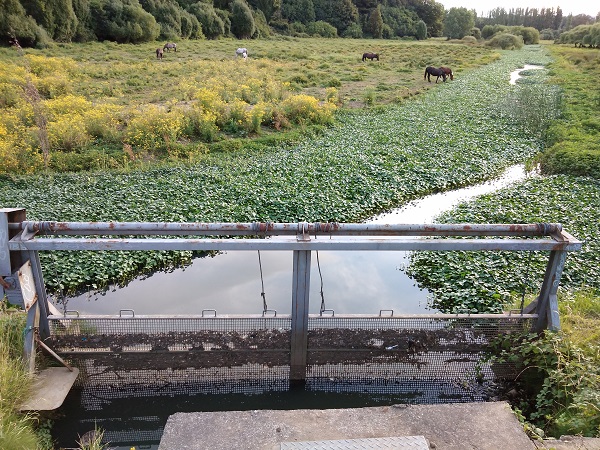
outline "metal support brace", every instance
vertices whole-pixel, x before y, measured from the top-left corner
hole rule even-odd
[[[293,277],[292,300],[291,341],[290,380],[292,384],[305,382],[306,375],[308,334],[309,293],[310,287],[311,251],[293,251]]]
[[[536,311],[538,315],[536,327],[536,331],[540,332],[545,329],[556,330],[560,330],[560,321],[558,311],[557,292],[564,267],[566,256],[566,251],[551,251],[540,293],[537,299]]]
[[[50,335],[50,330],[48,320],[49,310],[42,270],[38,251],[29,251],[29,257],[38,298],[39,312],[40,315],[39,320],[39,332],[41,339],[47,339]]]
[[[23,332],[24,336],[24,360],[30,373],[35,373],[35,358],[36,354],[35,343],[36,334],[35,329],[37,328],[39,321],[39,302],[36,302],[29,310],[27,314],[26,327]]]

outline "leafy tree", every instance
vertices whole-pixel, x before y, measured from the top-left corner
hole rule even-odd
[[[379,4],[384,3],[377,0],[354,0],[354,4],[360,16],[365,18],[369,16],[370,12],[378,6]]]
[[[460,39],[469,34],[470,30],[474,27],[475,18],[473,12],[463,7],[458,8],[450,8],[444,21],[444,34],[451,39]]]
[[[351,0],[313,0],[315,8],[316,20],[326,22],[336,28],[338,32],[343,33],[352,23],[359,23],[359,15],[356,7]]]
[[[249,0],[248,3],[254,9],[262,11],[264,15],[268,23],[275,13],[281,8],[282,4],[282,0]]]
[[[187,38],[199,38],[203,36],[200,24],[197,18],[185,10],[174,0],[140,0],[140,3],[146,11],[153,15],[161,27],[161,32],[160,36],[167,39],[172,39],[180,37]]]
[[[443,30],[443,23],[445,15],[445,10],[443,5],[433,0],[408,0],[408,8],[415,12],[418,17],[425,22],[429,36],[435,37],[442,36]]]
[[[219,37],[226,35],[225,23],[217,13],[214,7],[210,4],[202,2],[197,2],[187,7],[187,11],[196,17],[200,24],[204,35],[209,39],[216,39]]]
[[[99,40],[112,40],[123,43],[136,43],[152,41],[158,38],[160,31],[160,27],[153,16],[142,8],[137,0],[91,0],[90,5],[90,12],[94,20],[92,24],[94,32]]]
[[[51,40],[46,33],[35,21],[32,16],[28,16],[24,8],[18,0],[2,0],[2,4],[0,8],[0,41],[7,45],[14,37],[18,40],[21,46],[26,47],[37,45],[44,46]]]
[[[252,13],[247,3],[243,0],[234,0],[231,6],[231,32],[239,39],[244,39],[251,38],[256,31],[256,27]]]
[[[423,40],[427,39],[427,26],[423,20],[419,20],[421,21],[417,22],[416,29],[416,38],[419,40]]]
[[[337,37],[337,31],[335,27],[328,23],[323,21],[318,21],[307,24],[307,33],[314,36],[318,36],[326,38],[332,38]]]
[[[43,27],[54,40],[65,42],[70,42],[75,35],[78,24],[78,19],[73,9],[73,5],[71,0],[22,0],[21,2],[27,13],[33,17],[39,25]]]
[[[359,24],[355,23],[356,24],[351,24],[344,32],[342,36],[342,37],[347,38],[351,38],[358,39],[363,37],[363,32],[361,27]]]
[[[314,5],[312,0],[282,0],[281,9],[281,14],[283,18],[287,19],[290,23],[297,22],[301,23],[305,25],[310,22],[314,22],[316,18]]]
[[[381,9],[384,23],[392,32],[390,37],[397,36],[416,36],[416,26],[420,19],[414,11],[406,8],[392,7],[383,7]],[[384,26],[383,36],[387,36],[389,33]]]
[[[380,6],[376,7],[378,8],[373,9],[369,15],[368,21],[367,23],[366,30],[372,37],[377,38],[382,38],[383,22]]]
[[[256,28],[255,32],[251,38],[267,37],[271,35],[272,33],[265,16],[261,10],[252,11]]]
[[[78,23],[73,40],[79,42],[95,41],[96,37],[92,29],[92,19],[90,9],[90,0],[72,0],[73,8],[75,14],[78,19]]]

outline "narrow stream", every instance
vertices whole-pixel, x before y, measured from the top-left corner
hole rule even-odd
[[[260,266],[257,252],[233,251],[220,254],[212,258],[196,258],[190,266],[170,272],[159,272],[148,277],[135,280],[123,288],[114,288],[103,294],[89,292],[66,300],[66,308],[85,314],[118,314],[121,309],[133,309],[136,314],[200,314],[202,310],[213,309],[219,314],[256,314],[262,312],[263,302],[261,294],[263,285],[268,308],[283,314],[291,314],[292,252],[273,251],[260,253]],[[427,307],[428,291],[419,289],[402,270],[408,261],[408,252],[374,251],[330,251],[317,253],[313,252],[310,293],[311,297],[310,313],[318,313],[321,305],[321,288],[326,308],[339,313],[354,313],[377,314],[381,310],[394,310],[394,314],[434,312]],[[435,216],[461,202],[506,186],[526,177],[523,165],[509,167],[502,176],[489,182],[453,191],[430,195],[366,222],[381,224],[408,223],[432,223]]]

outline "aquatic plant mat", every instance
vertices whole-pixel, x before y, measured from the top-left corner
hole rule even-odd
[[[171,395],[249,393],[250,394],[290,390],[291,317],[233,316],[204,317],[198,316],[76,316],[50,316],[51,337],[45,342],[80,371],[77,387],[92,388],[96,399]],[[457,402],[487,400],[497,382],[515,377],[514,368],[509,364],[490,363],[494,339],[505,334],[530,332],[537,315],[430,315],[397,317],[367,316],[309,316],[305,390],[314,391],[400,394],[413,403]]]

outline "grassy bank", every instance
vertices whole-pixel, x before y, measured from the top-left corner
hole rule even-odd
[[[3,310],[4,303],[0,300],[0,438],[0,448],[5,449],[25,450],[38,449],[52,449],[51,441],[47,432],[40,431],[38,420],[34,415],[24,415],[19,412],[19,406],[26,397],[31,379],[26,370],[22,361],[23,333],[25,326],[25,314],[14,312],[10,313]]]
[[[562,331],[542,336],[530,336],[518,342],[511,342],[502,357],[521,363],[521,372],[508,399],[529,423],[525,426],[533,433],[552,435],[579,434],[586,436],[600,436],[600,294],[600,209],[600,179],[598,169],[598,147],[597,88],[592,75],[597,72],[598,51],[551,45],[550,49],[556,59],[551,65],[551,81],[559,84],[562,91],[562,113],[543,134],[547,149],[538,156],[543,173],[555,175],[534,177],[516,185],[461,205],[436,219],[440,222],[463,223],[485,223],[504,222],[519,223],[558,222],[583,242],[582,251],[568,255],[561,282],[559,301]],[[444,311],[499,311],[508,307],[519,307],[523,298],[531,300],[539,290],[547,254],[529,256],[516,253],[482,255],[461,253],[424,253],[414,253],[409,271],[419,284],[433,292],[432,305]]]
[[[552,174],[561,173],[588,176],[600,179],[600,118],[598,114],[600,107],[600,91],[597,84],[597,75],[600,69],[600,49],[576,48],[569,45],[553,45],[548,47],[555,61],[551,64],[551,81],[560,85],[564,93],[565,114],[563,120],[554,123],[548,131],[548,149],[541,155],[540,162],[543,171]]]

